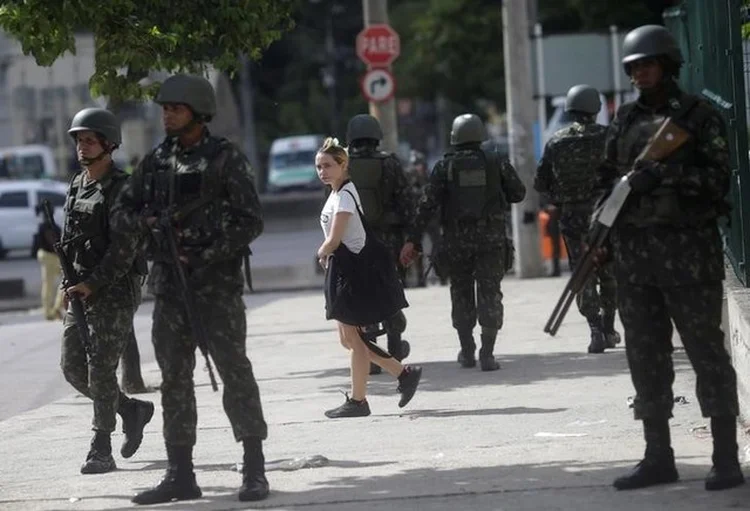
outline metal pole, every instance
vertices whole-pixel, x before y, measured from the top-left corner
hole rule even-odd
[[[506,93],[506,100],[508,119],[510,159],[526,186],[527,191],[524,201],[513,205],[512,212],[513,231],[516,250],[516,275],[521,278],[540,277],[544,275],[544,268],[541,253],[537,215],[539,207],[538,193],[533,188],[533,178],[535,168],[532,127],[534,120],[534,105],[530,67],[530,27],[528,21],[528,0],[504,0],[502,15],[503,23]]]
[[[257,151],[255,125],[253,105],[252,85],[249,66],[250,64],[248,57],[242,54],[239,72],[240,76],[240,93],[242,110],[243,126],[243,141],[244,151],[256,173],[256,180],[260,180],[261,169]],[[261,189],[264,183],[256,183]]]
[[[381,125],[385,137],[381,143],[381,147],[384,151],[391,152],[397,152],[398,148],[398,130],[395,97],[385,102],[377,103],[371,102],[369,106],[370,114],[377,118]],[[389,24],[388,15],[387,0],[363,0],[363,5],[364,25],[367,26],[375,24]],[[388,70],[391,70],[389,65]]]
[[[540,143],[543,148],[546,142],[545,135],[547,124],[546,99],[545,74],[544,67],[543,36],[542,24],[536,23],[534,29],[537,69],[538,95],[538,116]]]
[[[613,74],[614,96],[614,102],[615,112],[619,108],[622,103],[622,88],[621,75],[619,43],[619,36],[618,27],[612,24],[609,28],[610,32],[612,52],[612,66]]]

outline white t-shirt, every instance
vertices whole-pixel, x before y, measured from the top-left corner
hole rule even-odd
[[[366,234],[357,210],[357,204],[361,209],[361,202],[357,191],[353,183],[348,182],[338,191],[332,191],[327,200],[321,212],[320,220],[321,226],[326,237],[330,234],[335,214],[339,212],[349,212],[351,214],[342,238],[342,242],[352,253],[359,253],[364,246],[366,239]],[[352,194],[356,199],[356,204],[352,196]]]

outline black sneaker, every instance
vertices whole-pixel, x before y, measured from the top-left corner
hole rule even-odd
[[[326,411],[325,414],[328,418],[365,417],[370,415],[371,413],[367,400],[357,401],[349,398],[347,393],[346,395],[346,400],[344,404],[336,408]]]
[[[401,398],[398,404],[401,408],[407,405],[413,397],[416,391],[420,381],[422,372],[422,368],[417,366],[405,366],[404,370],[398,379],[399,383],[397,390],[401,393]]]

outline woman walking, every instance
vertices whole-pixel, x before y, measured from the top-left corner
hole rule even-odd
[[[351,353],[351,396],[347,395],[343,405],[325,412],[328,418],[363,417],[371,414],[366,394],[370,362],[379,366],[398,380],[398,390],[401,395],[398,407],[403,407],[412,399],[420,381],[422,369],[416,366],[404,365],[372,342],[373,337],[363,334],[362,326],[380,322],[408,305],[388,251],[370,232],[363,218],[359,196],[353,183],[348,180],[348,153],[336,139],[328,138],[317,153],[315,162],[318,175],[322,182],[331,187],[331,192],[321,212],[321,225],[325,238],[317,253],[319,262],[326,271],[326,283],[325,287],[327,319],[337,319],[340,343]]]

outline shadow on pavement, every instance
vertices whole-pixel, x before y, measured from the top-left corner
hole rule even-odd
[[[421,364],[423,373],[418,392],[443,392],[461,388],[484,387],[489,384],[513,386],[533,384],[537,382],[576,379],[591,377],[606,377],[622,374],[627,375],[629,371],[624,350],[620,349],[600,355],[591,355],[574,352],[565,352],[538,354],[497,355],[503,369],[493,372],[482,372],[478,367],[469,369],[462,368],[454,361],[428,362]],[[349,377],[349,367],[317,371],[290,372],[289,376],[273,379],[301,379],[312,378],[323,379],[332,378],[337,379]],[[368,393],[376,395],[386,395],[394,393],[396,381],[387,373],[371,376],[368,386]],[[676,350],[673,356],[675,371],[691,368],[684,350]],[[330,391],[339,390],[346,387],[346,383],[337,382],[322,386],[321,391]],[[346,363],[346,358],[342,355],[342,363]]]
[[[295,508],[337,510],[435,509],[446,510],[464,509],[481,510],[559,510],[596,509],[619,510],[642,509],[646,510],[669,509],[694,510],[743,508],[750,498],[750,485],[722,492],[706,492],[703,488],[703,478],[710,466],[678,463],[681,482],[628,492],[618,492],[611,487],[612,480],[629,470],[635,460],[624,460],[607,463],[584,463],[577,459],[562,462],[448,469],[420,468],[383,476],[344,474],[334,465],[317,469],[332,472],[325,483],[312,489],[298,492],[284,491],[274,484],[274,473],[268,474],[273,492],[268,500],[252,504],[237,502],[237,492],[240,482],[239,474],[226,465],[228,486],[204,486],[204,499],[176,503],[179,509],[202,510],[257,509],[291,509]],[[343,468],[358,468],[371,465],[357,462]],[[199,485],[203,468],[198,465],[197,476]],[[133,493],[145,488],[131,488]],[[130,505],[118,509],[134,509]]]

